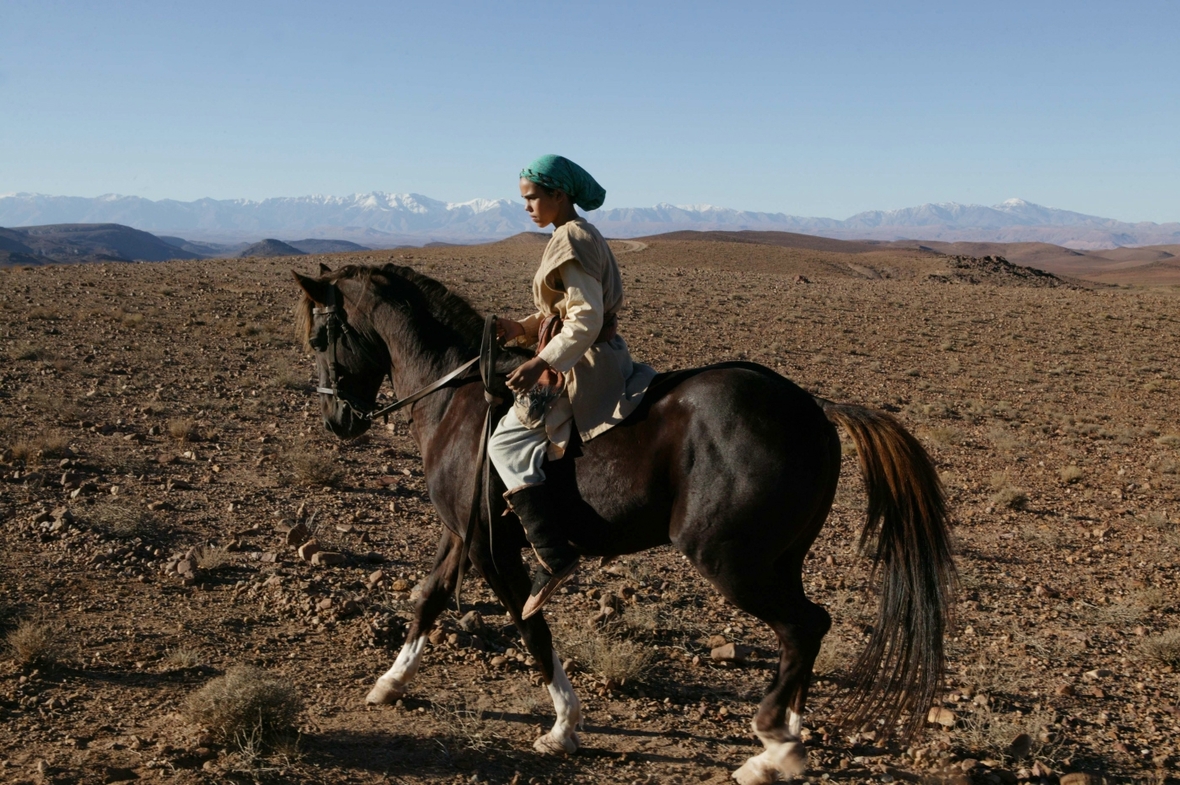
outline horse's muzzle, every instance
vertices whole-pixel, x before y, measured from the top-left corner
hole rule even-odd
[[[368,430],[371,425],[371,420],[357,413],[355,409],[345,401],[335,398],[331,413],[327,412],[327,406],[324,407],[325,411],[323,418],[325,427],[342,440],[355,438]]]

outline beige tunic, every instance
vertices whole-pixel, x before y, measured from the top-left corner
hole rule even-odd
[[[571,416],[583,441],[588,441],[622,421],[637,407],[656,371],[648,365],[633,362],[624,339],[619,334],[609,342],[595,343],[607,315],[617,314],[625,301],[617,262],[606,241],[595,227],[580,218],[557,227],[546,248],[532,285],[537,312],[521,322],[525,329],[524,344],[535,345],[540,324],[547,315],[560,314],[564,326],[539,355],[553,368],[565,374],[568,404],[565,396],[555,401],[544,422],[551,441],[550,458],[560,456],[569,442]]]

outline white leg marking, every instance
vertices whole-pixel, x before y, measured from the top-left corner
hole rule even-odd
[[[403,646],[393,666],[387,673],[380,677],[366,699],[367,704],[393,704],[402,697],[419,668],[426,638],[423,634],[412,641],[407,641]]]
[[[545,754],[573,753],[580,747],[580,740],[576,729],[582,725],[581,704],[563,668],[557,653],[552,651],[554,677],[548,688],[555,709],[556,721],[550,732],[538,738],[534,744],[534,749]]]
[[[802,716],[788,709],[787,726],[789,737],[785,742],[753,729],[766,748],[763,753],[752,757],[732,775],[742,785],[768,785],[781,779],[790,780],[802,775],[806,771],[807,763],[806,750],[799,740],[802,728]]]

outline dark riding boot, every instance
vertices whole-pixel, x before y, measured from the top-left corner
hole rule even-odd
[[[549,498],[548,488],[544,484],[524,487],[507,497],[511,507],[520,520],[540,563],[534,575],[529,598],[522,611],[522,618],[526,619],[535,614],[574,571],[579,557],[578,553],[569,542]]]

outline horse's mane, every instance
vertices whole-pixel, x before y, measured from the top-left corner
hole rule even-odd
[[[468,348],[478,347],[483,328],[483,317],[462,297],[452,292],[440,282],[409,267],[387,264],[382,266],[350,265],[328,273],[320,279],[335,283],[345,278],[365,282],[377,296],[392,302],[414,300],[410,305],[419,305],[437,321],[454,332]],[[313,325],[313,301],[304,293],[296,305],[297,336],[307,345]],[[397,286],[403,282],[409,286]]]

